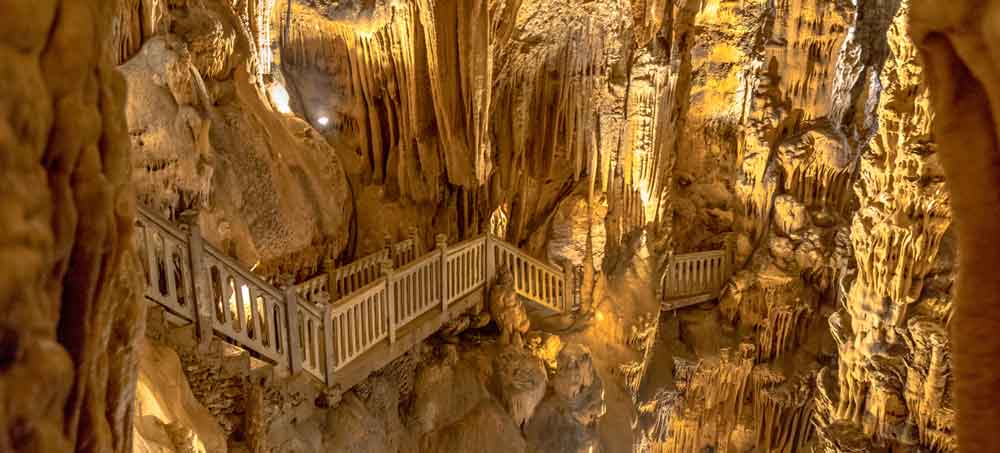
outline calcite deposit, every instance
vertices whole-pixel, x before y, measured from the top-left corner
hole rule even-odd
[[[1000,93],[1000,2],[993,0],[740,0],[0,0],[0,313],[0,452],[679,452],[1000,452],[998,293]]]

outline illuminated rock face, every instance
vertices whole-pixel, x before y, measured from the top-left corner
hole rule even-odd
[[[8,157],[0,226],[0,254],[24,267],[0,269],[0,367],[0,451],[129,451],[128,420],[139,418],[140,448],[215,449],[283,445],[279,451],[579,451],[629,449],[660,451],[803,451],[955,450],[950,328],[956,247],[923,78],[905,28],[907,1],[541,0],[123,0],[80,5],[50,1],[0,17],[0,64],[7,115],[0,115],[0,152]],[[133,191],[138,202],[176,221],[197,223],[205,239],[265,277],[311,277],[325,264],[358,258],[417,226],[426,244],[439,232],[453,242],[492,230],[540,257],[579,268],[581,330],[595,302],[620,301],[605,285],[644,233],[653,255],[723,248],[734,251],[737,269],[717,305],[707,304],[669,318],[614,319],[593,337],[606,342],[588,350],[570,338],[527,332],[527,349],[496,347],[484,339],[482,313],[464,315],[434,349],[418,347],[344,395],[302,392],[289,383],[243,386],[242,376],[207,379],[183,356],[192,392],[223,425],[194,427],[204,411],[131,405],[143,310],[128,245]],[[148,374],[138,381],[146,403],[164,395],[162,377]],[[641,342],[642,360],[622,363],[611,352]],[[605,411],[614,404],[629,409],[613,413],[624,432],[610,435]],[[659,331],[670,322],[678,326],[665,358]],[[530,315],[519,308],[516,325],[519,339]],[[608,369],[620,370],[624,383],[600,379]],[[126,93],[110,65],[115,63],[129,85]],[[625,341],[628,323],[643,333]]]
[[[950,346],[946,326],[951,316],[951,289],[954,276],[955,244],[949,228],[951,222],[950,201],[930,131],[932,114],[922,72],[916,63],[917,51],[907,36],[906,16],[910,7],[904,1],[888,33],[890,52],[880,78],[883,90],[878,109],[879,131],[872,139],[870,149],[861,159],[860,178],[855,188],[860,205],[851,225],[851,238],[857,265],[842,311],[832,315],[830,322],[839,351],[838,368],[819,382],[826,397],[820,399],[817,421],[821,438],[828,451],[855,451],[859,449],[921,447],[950,452],[957,447],[953,430],[955,408],[952,402]]]
[[[686,124],[708,132],[711,141],[691,132],[685,154],[679,152],[673,178],[685,178],[673,196],[675,249],[704,250],[735,242],[738,268],[717,306],[733,329],[722,343],[746,345],[751,376],[760,375],[760,386],[743,390],[743,379],[717,378],[712,369],[721,368],[727,376],[742,376],[741,365],[700,351],[692,368],[676,366],[673,374],[685,384],[651,399],[646,442],[652,450],[689,451],[707,446],[741,451],[746,446],[793,450],[809,443],[831,451],[866,451],[905,446],[947,451],[955,448],[947,328],[955,255],[950,226],[950,205],[930,132],[931,117],[913,45],[906,39],[905,18],[909,8],[896,2],[826,3],[789,1],[772,10],[752,2],[706,4],[692,20],[707,35],[688,49],[699,78],[689,85]],[[714,106],[705,106],[706,90],[730,79],[744,81],[731,98],[714,98]],[[744,391],[741,404],[725,409],[710,402]],[[781,419],[805,421],[811,428],[789,435]],[[693,312],[679,322],[682,334],[696,324]],[[734,77],[730,65],[718,65],[718,61],[736,61],[743,71]],[[732,177],[702,167],[732,168]],[[692,349],[705,351],[694,339],[687,341]],[[732,198],[715,196],[721,186]],[[753,32],[750,17],[763,25]],[[683,71],[685,54],[676,65]]]
[[[129,85],[126,107],[132,159],[132,181],[141,203],[182,224],[190,219],[199,225],[205,238],[268,277],[291,272],[301,279],[315,274],[326,258],[335,258],[347,248],[354,209],[345,173],[336,153],[315,130],[297,118],[275,112],[265,102],[267,89],[263,79],[270,68],[260,49],[268,39],[262,28],[272,11],[267,0],[230,8],[224,5],[181,2],[139,2],[137,9],[152,5],[163,10],[156,20],[158,29],[174,31],[147,37],[120,67]]]

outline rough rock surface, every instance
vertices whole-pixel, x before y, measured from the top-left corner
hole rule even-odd
[[[997,315],[988,310],[1000,293],[987,263],[1000,262],[996,213],[998,129],[997,2],[860,1],[571,0],[141,0],[50,2],[0,2],[0,164],[0,263],[0,303],[0,450],[121,452],[163,449],[177,451],[464,451],[713,450],[939,451],[1000,449],[995,429],[997,375],[976,358],[1000,355]],[[265,278],[300,279],[372,251],[418,227],[425,244],[439,232],[455,242],[490,230],[534,254],[573,268],[581,298],[574,314],[534,324],[562,332],[525,334],[527,349],[498,346],[481,310],[450,321],[442,335],[409,352],[353,389],[318,389],[302,376],[283,376],[270,366],[215,339],[207,352],[174,341],[192,394],[205,408],[189,405],[185,387],[167,387],[163,373],[179,374],[165,351],[143,346],[163,367],[136,376],[145,305],[131,246],[132,210],[136,201],[180,223],[197,224],[206,239]],[[734,273],[719,300],[664,316],[648,316],[660,262],[675,253],[724,248],[733,252]],[[508,333],[528,329],[494,314]],[[168,336],[159,312],[155,337]]]
[[[336,152],[304,121],[274,110],[266,102],[263,85],[258,79],[259,66],[248,64],[256,58],[252,43],[260,37],[249,19],[256,14],[221,2],[177,2],[158,5],[166,10],[157,26],[173,31],[146,38],[121,67],[128,83],[127,114],[132,153],[133,181],[140,203],[178,222],[196,221],[207,240],[270,278],[288,272],[302,279],[313,276],[326,259],[335,259],[348,248],[354,209],[345,173]],[[270,2],[251,2],[262,9]]]
[[[855,214],[850,235],[857,264],[853,282],[840,282],[848,289],[843,309],[831,317],[830,326],[838,345],[838,369],[821,376],[818,419],[819,433],[829,451],[869,450],[920,446],[938,451],[953,451],[958,447],[953,433],[954,411],[952,396],[950,346],[946,326],[952,315],[951,290],[954,277],[955,243],[949,229],[951,221],[950,199],[932,139],[928,94],[916,58],[916,50],[905,34],[909,2],[903,2],[888,34],[890,54],[880,77],[883,89],[879,105],[879,132],[872,140],[870,151],[862,157],[860,182],[855,186],[861,207]],[[838,388],[831,386],[834,374]]]
[[[994,334],[1000,326],[1000,313],[982,307],[996,307],[1000,297],[992,263],[1000,259],[1000,250],[995,242],[999,228],[993,216],[983,216],[983,212],[997,212],[1000,176],[996,164],[1000,141],[998,77],[996,35],[1000,6],[997,1],[979,2],[963,1],[947,5],[928,1],[912,1],[909,34],[919,52],[930,91],[930,110],[934,112],[933,131],[941,164],[945,172],[956,226],[959,271],[950,328],[953,341],[955,407],[957,411],[955,428],[961,451],[987,451],[1000,449],[1000,435],[992,423],[1000,414],[996,401],[1000,375],[994,367],[982,367],[984,361],[1000,355],[1000,342]]]
[[[226,435],[212,414],[195,399],[178,356],[173,349],[146,339],[141,350],[135,403],[134,440],[134,453],[201,453],[216,452],[223,453],[227,451]]]
[[[129,452],[132,444],[131,422],[138,348],[144,321],[137,264],[131,245],[133,198],[129,185],[128,145],[123,106],[125,87],[104,44],[109,39],[116,2],[102,0],[83,2],[49,0],[40,2],[0,2],[0,91],[0,264],[0,418],[0,451],[35,452]]]

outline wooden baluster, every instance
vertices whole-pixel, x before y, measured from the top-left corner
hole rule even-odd
[[[346,319],[341,312],[335,312],[334,316],[336,333],[335,339],[336,355],[335,353],[336,361],[336,367],[340,367],[342,363],[346,360],[347,354],[346,327],[345,325]]]

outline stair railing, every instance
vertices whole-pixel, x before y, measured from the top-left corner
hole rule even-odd
[[[138,209],[136,239],[146,279],[145,296],[180,318],[196,324],[200,342],[206,345],[215,333],[275,364],[289,367],[293,374],[303,370],[328,385],[334,385],[337,373],[385,340],[393,345],[400,330],[423,322],[449,320],[458,314],[448,307],[485,286],[505,267],[511,272],[518,295],[555,313],[566,313],[573,304],[573,274],[568,266],[559,268],[532,257],[496,237],[486,235],[449,246],[444,235],[437,236],[437,247],[417,259],[419,243],[414,232],[407,240],[338,269],[282,291],[271,286],[219,250],[204,243],[196,226],[184,231],[144,208]],[[321,299],[326,287],[343,287],[346,295],[331,303]],[[425,317],[437,310],[440,316]],[[406,263],[395,269],[397,261]],[[377,274],[371,274],[377,264]]]

